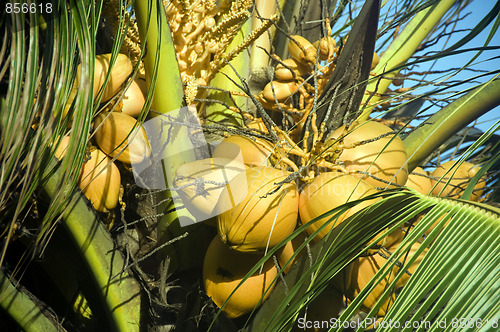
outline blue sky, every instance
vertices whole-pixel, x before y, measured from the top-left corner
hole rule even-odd
[[[500,56],[500,51],[487,51],[482,54],[468,66],[471,70],[465,70],[454,75],[450,80],[458,80],[464,83],[450,90],[460,91],[479,83],[485,82],[494,75],[478,78],[474,83],[466,83],[467,80],[477,75],[479,70],[484,70],[488,71],[500,69],[500,59],[491,59],[496,56]],[[454,30],[463,30],[473,28],[493,7],[497,0],[473,0],[461,14],[470,13],[458,22]],[[424,72],[430,69],[435,70],[440,70],[452,68],[461,68],[476,55],[476,51],[470,51],[461,54],[442,58],[435,62],[426,62],[421,64],[417,67],[412,69],[412,71]],[[468,31],[460,31],[448,37],[441,38],[437,44],[425,50],[426,52],[433,51],[439,51],[452,45],[468,34]],[[500,106],[481,117],[476,126],[484,131],[494,124],[500,117]],[[459,49],[465,49],[483,46],[491,29],[492,23],[482,33],[465,45]],[[427,80],[438,81],[451,74],[442,74],[430,75],[421,77]],[[387,13],[387,8],[401,2],[394,0],[386,0],[387,5],[381,9],[381,19],[383,19],[384,9]],[[500,34],[498,31],[490,42],[489,46],[500,46]],[[414,92],[414,94],[422,94],[435,89],[435,87],[430,86],[425,88],[421,88]],[[428,113],[434,113],[441,108],[438,106],[434,106],[429,109]],[[416,83],[413,81],[406,81],[402,87],[410,87]],[[345,23],[345,18],[341,18],[337,24],[341,24]],[[426,102],[422,108],[425,108],[431,104]],[[333,28],[333,32],[337,30],[338,26]],[[391,86],[391,90],[398,87]],[[359,6],[364,2],[360,1]],[[379,27],[383,24],[380,21]],[[346,34],[343,31],[341,35]],[[400,7],[399,3],[396,7]]]
[[[491,9],[496,1],[486,0],[475,0],[467,7],[466,12],[471,12],[463,21],[459,22],[459,28],[461,29],[474,27]],[[488,51],[480,55],[473,63],[470,68],[478,70],[494,70],[500,68],[500,59],[490,59],[500,55],[500,51]],[[477,52],[471,51],[456,56],[448,57],[442,61],[443,65],[454,67],[463,67]],[[478,122],[477,127],[483,130],[487,129],[497,121],[500,117],[500,108],[499,107],[484,115]],[[483,46],[493,25],[491,23],[488,28],[462,48],[470,48]],[[500,33],[496,32],[489,44],[491,46],[500,46]],[[461,79],[465,80],[475,75],[470,72],[464,72],[456,75],[455,79]],[[465,32],[454,35],[450,40],[450,45],[465,35]],[[489,76],[477,80],[484,82],[493,76]],[[472,86],[472,84],[464,84],[463,87]]]
[[[465,9],[464,13],[471,12],[464,19],[457,24],[457,29],[469,29],[474,27],[492,8],[496,1],[492,0],[475,0]],[[487,51],[480,55],[468,68],[476,70],[485,70],[489,71],[493,70],[500,69],[500,59],[491,59],[496,56],[500,56],[500,51]],[[471,51],[457,55],[448,57],[441,59],[434,65],[433,70],[439,70],[445,68],[459,68],[463,66],[476,55],[476,51]],[[500,107],[496,108],[480,118],[477,123],[477,127],[484,131],[494,124],[500,117]],[[479,47],[484,45],[493,24],[490,24],[483,32],[460,49]],[[435,45],[434,49],[439,50],[452,45],[468,33],[464,31],[451,36],[444,45],[445,38],[439,43]],[[473,72],[469,71],[463,71],[455,75],[451,80],[466,80],[477,75]],[[500,46],[500,32],[496,32],[489,44],[491,46]],[[455,89],[460,91],[475,84],[464,83]],[[493,76],[479,78],[477,82],[485,82]],[[430,63],[419,67],[422,71],[426,70],[425,66],[430,65]],[[439,109],[435,107],[429,111],[433,113]],[[435,77],[441,76],[437,74]]]

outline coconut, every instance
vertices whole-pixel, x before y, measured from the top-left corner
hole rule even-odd
[[[273,145],[267,141],[262,139],[253,139],[243,136],[237,135],[233,135],[224,139],[215,149],[213,153],[213,158],[225,158],[237,160],[251,166],[271,166],[271,158],[273,149]]]
[[[292,58],[289,59],[283,60],[283,64],[279,63],[276,67],[275,72],[275,77],[279,80],[284,81],[288,81],[293,80],[306,75],[312,70],[308,66],[303,64]]]
[[[346,295],[353,300],[369,283],[372,278],[386,262],[387,258],[378,253],[361,257],[354,261],[351,273],[351,286]],[[368,295],[363,304],[365,310],[369,311],[375,304],[389,285],[394,281],[396,276],[399,272],[402,265],[413,257],[421,244],[417,242],[412,246],[407,254],[402,256],[399,261],[401,266],[395,266],[373,290]],[[394,290],[391,295],[387,297],[383,304],[379,307],[378,316],[384,316],[395,300],[395,291],[403,287],[408,281],[410,277],[416,270],[428,250],[426,248],[416,259],[401,277],[393,284]],[[397,249],[400,244],[399,240],[387,249],[390,252],[385,254],[388,256]]]
[[[283,272],[288,273],[291,268],[298,258],[304,254],[306,250],[306,246],[294,257],[292,257],[301,245],[303,245],[306,240],[306,234],[303,232],[301,232],[291,240],[287,242],[284,246],[277,251],[278,264],[282,267],[284,267]]]
[[[140,162],[151,155],[151,149],[144,128],[132,117],[126,114],[117,112],[102,113],[97,116],[94,122],[95,134],[95,138],[100,149],[110,156],[115,157],[119,160],[128,164]]]
[[[294,332],[304,331],[311,332],[320,332],[328,330],[327,326],[331,327],[333,323],[338,318],[345,308],[344,299],[342,293],[332,286],[330,284],[309,303],[305,309],[305,316],[303,316],[310,325],[302,329],[298,324],[293,327],[291,331]]]
[[[246,176],[238,176],[245,171],[245,165],[235,160],[223,158],[208,158],[205,159],[183,164],[177,168],[174,180],[174,187],[179,188],[177,192],[190,213],[200,221],[207,221],[219,213],[214,210],[222,194],[223,189],[228,185],[234,193],[241,188],[246,186]],[[216,226],[212,222],[211,225]]]
[[[85,196],[89,199],[93,206],[97,211],[106,212],[116,207],[119,199],[121,180],[118,168],[101,150],[95,149],[90,154],[90,159],[84,163],[79,180],[79,186]]]
[[[217,306],[222,307],[222,311],[230,318],[236,318],[245,314],[251,311],[265,300],[270,294],[275,284],[274,280],[277,275],[277,270],[272,260],[266,262],[252,275],[243,281],[244,277],[258,262],[263,256],[258,254],[244,253],[232,250],[216,236],[209,246],[206,253],[203,265],[203,280],[206,293],[210,297]]]
[[[380,60],[380,59],[377,53],[375,52],[374,52],[372,60],[371,69],[371,70],[375,69],[378,64],[379,64]]]
[[[123,97],[122,102],[123,103],[122,107],[121,112],[136,118],[138,117],[145,103],[145,95],[143,91],[147,90],[146,89],[146,83],[144,80],[136,78],[137,79],[133,80],[129,87],[126,91]]]
[[[320,60],[327,60],[333,56],[336,50],[336,43],[332,36],[327,36],[320,39],[313,43],[313,46],[320,52],[319,56]]]
[[[58,160],[62,160],[63,156],[65,155],[69,145],[70,141],[70,136],[66,136],[62,138],[59,144],[54,152],[54,155]]]
[[[270,167],[247,167],[245,174],[248,187],[241,191],[230,195],[227,187],[223,192],[228,198],[220,200],[217,208],[222,212],[218,218],[218,230],[222,241],[234,249],[245,252],[263,251],[274,246],[282,241],[293,232],[297,222],[298,210],[298,195],[295,183],[284,183],[277,185],[287,178],[288,174],[281,170]],[[234,196],[238,198],[241,193],[245,193],[243,201],[228,210],[227,205],[230,201],[229,197]]]
[[[444,197],[456,198],[460,198],[475,174],[479,171],[480,167],[468,162],[464,162],[459,165],[454,165],[457,161],[448,161],[437,167],[431,174],[433,178],[433,184],[436,184],[432,192],[433,195]],[[477,183],[469,199],[472,201],[478,201],[482,195],[486,182],[485,178],[481,178]]]
[[[288,44],[288,50],[291,56],[296,60],[301,63],[308,64],[312,64],[316,62],[317,49],[313,45],[313,44],[303,37],[299,35],[292,35],[290,40]]]
[[[405,186],[409,188],[413,189],[420,193],[428,195],[432,192],[433,184],[428,172],[427,172],[420,167],[416,167],[413,172],[409,174]]]
[[[392,188],[398,185],[404,186],[408,178],[407,158],[406,149],[401,139],[397,136],[391,135],[379,137],[392,132],[392,129],[385,125],[374,121],[367,122],[351,128],[343,139],[344,146],[346,146],[341,153],[339,159],[345,164],[345,168],[350,171],[356,171],[364,173],[355,173],[354,175],[364,179],[375,187],[387,187]],[[336,130],[329,136],[328,140],[335,140],[340,138],[344,131],[344,125]],[[348,147],[356,144],[360,144],[352,148]],[[374,140],[366,143],[360,143],[370,140]]]
[[[269,102],[273,102],[276,100],[280,102],[286,101],[288,99],[295,93],[299,91],[299,86],[294,81],[288,82],[274,81],[268,83],[264,88],[262,92],[262,97]]]
[[[129,58],[123,54],[118,54],[115,62],[112,67],[109,79],[102,95],[102,102],[106,101],[112,98],[121,88],[126,79],[129,77],[133,70],[132,64]],[[102,54],[96,56],[94,64],[94,81],[93,86],[94,96],[97,96],[97,94],[104,84],[110,66],[111,54]],[[79,65],[77,69],[77,73],[75,82],[75,86],[79,86],[80,82],[80,78],[81,66]]]
[[[377,192],[375,188],[365,181],[351,175],[335,172],[327,172],[319,174],[312,182],[306,186],[300,194],[299,203],[299,211],[302,224],[306,224],[312,220],[333,209],[345,203],[356,200]],[[325,236],[337,225],[350,216],[373,203],[373,199],[358,204],[339,216],[337,220],[333,220],[330,224],[324,228],[316,235],[315,240],[319,240]],[[312,234],[333,217],[327,216],[316,221],[307,228],[307,233]]]

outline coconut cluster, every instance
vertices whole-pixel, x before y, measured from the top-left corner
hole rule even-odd
[[[283,242],[296,229],[298,217],[298,190],[295,182],[286,183],[287,172],[271,165],[270,160],[271,151],[268,143],[254,142],[244,137],[230,137],[219,145],[210,158],[181,165],[176,172],[174,184],[186,207],[194,216],[207,223],[217,227],[218,234],[208,249],[203,268],[203,276],[206,292],[219,307],[231,318],[238,317],[252,310],[268,297],[276,281],[277,269],[272,260],[266,262],[263,267],[248,278],[244,278],[261,258],[266,251]],[[208,217],[218,215],[216,219]],[[234,291],[233,296],[228,296]]]
[[[454,162],[444,163],[431,173],[418,168],[409,174],[405,147],[400,137],[389,127],[374,120],[357,122],[338,128],[323,138],[321,128],[316,128],[314,146],[310,149],[296,142],[313,107],[315,97],[322,92],[334,71],[337,57],[341,51],[332,37],[327,36],[313,43],[299,35],[292,35],[288,44],[290,58],[283,60],[275,56],[274,78],[254,97],[268,110],[287,111],[293,120],[287,132],[271,126],[279,139],[265,139],[260,135],[230,135],[219,144],[209,158],[182,165],[177,169],[174,185],[185,206],[195,218],[217,228],[217,235],[206,251],[203,269],[203,279],[206,292],[228,317],[235,318],[250,312],[267,298],[275,285],[278,273],[287,273],[301,254],[296,252],[306,241],[321,241],[338,225],[377,200],[369,197],[381,190],[406,186],[423,193],[458,198],[479,168],[465,162],[458,168]],[[222,65],[235,54],[223,54],[238,30],[239,24],[250,16],[251,1],[235,1],[227,8],[217,6],[215,1],[184,1],[176,0],[165,4],[183,82],[188,86],[207,85]],[[129,111],[124,103],[120,112],[102,113],[95,118],[95,140],[101,151],[97,158],[108,158],[110,173],[115,173],[111,158],[127,163],[139,162],[148,152],[147,138],[143,130],[130,116],[136,116],[141,110]],[[354,261],[348,269],[342,284],[331,288],[332,299],[342,307],[344,294],[350,301],[363,289],[401,243],[405,232],[398,228],[377,244],[385,253],[380,250]],[[396,291],[403,287],[423,257],[425,250],[395,283],[396,270],[377,285],[362,304],[369,311],[389,285]],[[271,134],[262,119],[256,119],[247,126],[270,138]],[[276,246],[281,247],[277,252],[277,265],[270,259],[254,269],[265,253]],[[324,215],[335,207],[361,199],[365,201],[336,214]],[[480,200],[484,186],[484,180],[476,186],[470,200]],[[394,300],[394,294],[378,309],[378,315],[383,316]],[[303,224],[307,230],[288,242],[283,243]],[[141,91],[141,80],[131,84],[129,90]],[[372,70],[379,63],[378,54],[373,54]],[[419,249],[416,244],[409,252],[410,257]],[[94,87],[95,94],[101,89],[98,82]],[[113,205],[101,198],[107,209]],[[123,133],[118,128],[128,128]],[[315,86],[310,83],[314,76]],[[128,140],[135,136],[136,142]]]
[[[217,228],[217,234],[206,252],[203,268],[203,282],[208,296],[231,318],[239,317],[253,310],[267,298],[275,285],[278,273],[288,273],[296,260],[303,252],[295,252],[307,242],[317,242],[328,236],[335,227],[377,201],[372,195],[383,190],[407,186],[425,194],[459,197],[477,169],[464,164],[467,169],[463,172],[443,164],[431,174],[419,168],[410,173],[407,163],[408,158],[404,144],[397,132],[377,120],[357,121],[334,129],[326,136],[324,128],[312,128],[313,132],[304,133],[303,126],[310,116],[316,97],[322,93],[335,69],[338,55],[343,51],[329,34],[313,43],[298,35],[289,36],[288,50],[291,58],[283,60],[273,54],[276,65],[273,80],[267,83],[257,95],[253,96],[266,110],[282,114],[285,128],[279,127],[269,119],[257,118],[245,113],[245,117],[254,120],[238,135],[228,135],[214,150],[211,157],[180,166],[176,174],[174,184],[187,209],[198,219]],[[182,23],[188,15],[181,2],[172,1],[167,10],[170,19],[183,79],[194,76],[203,84],[208,83],[210,68],[217,65],[206,63],[206,54],[212,52],[212,57],[223,48],[218,40],[213,39],[214,31],[219,31],[214,22],[224,22],[205,7],[205,2],[196,2],[202,9],[189,21],[198,22],[183,29]],[[331,287],[331,301],[342,307],[344,295],[348,301],[354,299],[399,247],[405,235],[404,229],[398,228],[375,245],[377,250],[357,259],[346,269],[345,278]],[[395,270],[373,288],[363,304],[364,309],[370,311],[388,287],[392,287],[394,295],[406,284],[425,254],[426,250],[413,257],[419,250],[419,243],[407,249],[408,255],[400,260]],[[269,250],[276,247],[277,264],[267,261],[255,266]],[[382,317],[395,299],[393,294],[376,312]],[[332,209],[357,200],[363,200],[350,208],[327,214]],[[372,70],[378,65],[379,56],[373,53]],[[470,199],[479,199],[482,193],[478,187]],[[306,145],[308,134],[313,138],[312,147]],[[413,259],[413,264],[405,266],[406,259]],[[301,233],[295,230],[302,225],[306,230]],[[294,240],[286,241],[295,232]]]
[[[277,55],[273,55],[273,61],[277,63],[274,72],[274,79],[265,85],[260,93],[255,96],[265,108],[273,111],[287,110],[294,118],[292,135],[301,132],[303,125],[313,106],[315,100],[315,96],[322,93],[335,69],[338,56],[342,51],[330,34],[312,43],[300,35],[289,35],[288,52],[291,57],[284,60],[280,59]],[[371,69],[375,68],[379,61],[378,55],[374,53]],[[294,99],[298,99],[298,106],[294,103]],[[328,20],[325,25],[329,27]]]
[[[121,178],[119,169],[115,163],[120,162],[129,165],[140,162],[151,154],[151,149],[144,128],[136,119],[140,114],[145,102],[145,82],[138,78],[129,82],[128,88],[124,89],[128,79],[132,73],[133,69],[130,59],[125,54],[119,54],[110,70],[111,54],[102,54],[95,57],[93,89],[94,96],[107,105],[93,120],[94,135],[89,138],[91,143],[88,148],[88,156],[83,165],[78,181],[79,187],[95,209],[101,212],[109,212],[117,206],[120,194]],[[69,136],[64,136],[54,155],[61,160],[67,152],[69,144]],[[80,77],[80,67],[79,65],[73,91],[77,91]],[[74,99],[70,98],[66,112]],[[108,84],[104,85],[107,76]],[[113,111],[103,110],[108,108]]]
[[[422,193],[458,199],[479,169],[476,165],[451,161],[440,165],[431,173],[419,168],[409,174],[405,147],[400,137],[389,127],[374,120],[353,123],[336,129],[326,137],[321,137],[321,128],[316,128],[314,146],[310,149],[296,139],[313,107],[315,97],[323,91],[335,69],[336,59],[341,50],[332,37],[327,36],[313,43],[299,35],[291,35],[288,47],[290,58],[282,60],[275,56],[274,79],[255,97],[267,110],[285,110],[293,119],[292,130],[286,132],[274,125],[276,138],[270,139],[269,123],[259,119],[247,125],[266,135],[229,135],[217,146],[211,157],[182,165],[177,169],[173,185],[187,208],[195,218],[217,228],[217,235],[207,249],[203,266],[203,281],[206,292],[228,317],[235,318],[252,311],[268,297],[276,283],[278,273],[288,273],[296,260],[303,252],[295,253],[306,242],[323,240],[337,226],[376,201],[371,195],[386,189],[406,186]],[[96,210],[106,212],[115,208],[119,200],[121,181],[117,161],[127,165],[140,162],[151,154],[151,149],[144,129],[136,119],[144,106],[145,82],[138,77],[123,88],[132,73],[132,65],[128,57],[120,53],[110,73],[111,54],[96,56],[93,92],[103,102],[120,99],[95,116],[89,153],[79,178],[79,186]],[[252,1],[235,1],[227,8],[217,6],[217,1],[174,0],[165,3],[183,83],[207,86],[217,71],[237,52],[226,55],[225,50],[238,31],[240,23],[249,18]],[[331,288],[330,299],[341,307],[344,294],[350,301],[358,295],[401,243],[405,231],[397,229],[376,245],[384,250],[357,259],[348,267],[346,277],[342,284]],[[373,288],[362,306],[370,311],[388,286],[398,290],[405,285],[425,254],[425,249],[395,282],[395,276],[404,264],[402,259],[395,271]],[[278,246],[276,266],[272,259],[255,266],[269,250]],[[481,179],[469,199],[480,200],[486,183]],[[326,215],[332,209],[357,200],[365,200],[349,209]],[[60,160],[66,152],[69,138],[65,137],[56,154]],[[395,299],[392,295],[377,311],[382,317]],[[299,226],[306,226],[306,231],[285,242]],[[240,49],[246,48],[267,26],[263,26]],[[412,258],[419,248],[417,243],[405,258]],[[378,64],[376,52],[373,56],[372,69]],[[307,83],[313,76],[316,86]],[[71,95],[76,93],[78,79]]]
[[[461,169],[453,168],[454,162],[445,163],[430,174],[418,167],[413,173],[408,173],[406,152],[401,139],[386,126],[378,122],[370,121],[362,125],[356,125],[346,130],[342,128],[332,133],[330,139],[337,140],[339,135],[343,135],[343,143],[350,146],[340,153],[337,161],[344,171],[325,171],[306,182],[288,180],[293,171],[282,160],[286,155],[286,146],[274,147],[266,140],[234,135],[227,138],[216,148],[210,161],[198,161],[182,167],[183,172],[197,163],[211,166],[179,177],[195,179],[198,174],[212,174],[206,188],[209,193],[198,206],[215,209],[216,218],[209,223],[217,228],[218,234],[206,254],[203,277],[207,293],[228,316],[234,318],[249,312],[265,300],[274,286],[276,272],[287,273],[302,252],[292,257],[297,249],[311,238],[316,242],[325,237],[338,225],[377,200],[368,196],[388,188],[407,186],[426,194],[439,194],[450,197],[459,197],[458,189],[462,190],[479,168],[469,163],[462,163]],[[351,264],[341,285],[336,286],[351,301],[363,289],[401,243],[406,232],[399,227],[376,245],[384,251],[378,250],[365,257],[360,257]],[[363,303],[365,310],[371,310],[388,286],[397,291],[405,285],[425,254],[425,249],[396,281],[399,270],[393,271],[373,289]],[[268,262],[248,278],[244,278],[263,254],[275,246],[281,247],[277,252],[278,267]],[[338,214],[323,215],[334,208],[358,199],[366,200]],[[378,310],[378,315],[383,316],[396,298],[392,294]],[[301,225],[307,225],[306,233],[299,233],[295,238],[284,245],[284,241]],[[409,258],[418,251],[419,242],[409,249],[409,255],[398,265],[400,269]],[[213,172],[215,164],[234,166],[224,173]],[[471,199],[480,198],[484,183],[480,182]],[[237,296],[229,296],[234,290],[236,294],[251,294],[256,296],[243,300]],[[215,190],[210,190],[210,184],[225,182]],[[224,265],[229,259],[238,261],[238,265]],[[191,204],[191,211],[199,214],[195,207],[199,204]],[[443,176],[453,171],[457,178]],[[452,184],[451,188],[443,186],[446,180]],[[240,156],[240,162],[234,161],[236,155]],[[197,196],[191,191],[191,201]]]

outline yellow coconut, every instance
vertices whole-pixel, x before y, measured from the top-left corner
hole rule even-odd
[[[431,174],[434,180],[433,184],[437,183],[436,187],[433,189],[432,194],[437,196],[455,198],[460,198],[473,177],[481,167],[468,162],[463,162],[462,164],[454,166],[457,161],[448,161],[437,167]],[[469,199],[472,201],[478,201],[482,195],[485,185],[485,179],[481,178],[477,183]]]
[[[145,95],[143,92],[146,88],[146,83],[144,80],[136,78],[131,84],[125,93],[123,97],[122,102],[123,103],[121,112],[131,116],[135,118],[138,117],[145,103]]]
[[[99,149],[95,149],[90,154],[90,159],[84,163],[79,180],[79,187],[92,204],[95,209],[102,212],[106,212],[116,207],[118,202],[121,182],[120,174],[116,165],[112,163],[110,158]]]
[[[273,150],[273,145],[268,141],[261,139],[253,139],[243,136],[237,135],[233,135],[224,139],[215,149],[213,153],[213,158],[225,158],[238,160],[248,165],[255,166],[271,166],[271,154]]]
[[[405,186],[409,188],[413,189],[420,193],[425,194],[431,194],[433,186],[433,182],[429,176],[429,173],[424,170],[420,167],[416,167],[408,176],[407,182],[406,182]]]
[[[288,50],[290,54],[293,58],[299,62],[306,64],[312,64],[316,62],[317,49],[313,45],[313,44],[303,37],[299,35],[292,35],[290,40],[288,44]]]
[[[297,260],[297,259],[305,253],[307,249],[304,247],[296,256],[292,258],[292,257],[299,247],[305,243],[306,239],[306,235],[303,231],[293,238],[293,239],[286,243],[286,245],[281,248],[276,252],[279,264],[281,267],[285,267],[283,272],[287,274]]]
[[[224,211],[218,216],[218,230],[222,240],[234,249],[245,252],[263,251],[276,245],[292,233],[297,223],[298,209],[298,195],[295,183],[283,183],[280,187],[276,184],[285,180],[289,174],[281,170],[270,167],[248,167],[245,174],[248,187],[242,188],[241,192],[232,195],[240,196],[243,191],[246,195],[239,204],[226,211],[228,199],[221,200],[217,208]],[[222,193],[227,195],[227,189]]]
[[[55,157],[60,160],[61,160],[66,153],[67,150],[69,145],[70,140],[70,136],[66,136],[61,139],[61,140],[54,153]]]
[[[365,173],[356,173],[355,176],[361,177],[369,183],[376,187],[396,187],[395,183],[399,185],[405,185],[408,176],[407,161],[407,156],[404,144],[398,136],[391,135],[382,136],[392,132],[392,129],[385,125],[374,121],[370,121],[359,125],[354,125],[343,139],[345,147],[342,152],[339,158],[344,163],[347,170],[353,171],[364,172]],[[344,131],[344,125],[336,130],[330,135],[329,140],[340,139]],[[369,140],[374,140],[366,143],[361,143]]]
[[[262,92],[262,96],[269,102],[275,102],[275,100],[281,102],[285,101],[291,97],[295,93],[299,91],[299,87],[296,83],[292,81],[290,82],[272,81],[265,86]]]
[[[450,213],[450,211],[445,211],[442,215],[438,216],[434,222],[424,233],[428,235],[444,218],[446,219],[444,225],[441,227],[446,227],[451,219],[455,213]],[[419,222],[421,222],[423,218],[428,214],[424,213],[418,216],[413,224],[416,226]]]
[[[320,53],[320,57],[319,55],[320,60],[327,60],[331,57],[332,57],[336,50],[336,43],[332,36],[327,36],[320,39],[313,43],[313,45]]]
[[[388,234],[378,242],[374,248],[374,250],[378,250],[379,247],[389,248],[390,247],[396,243],[397,243],[401,242],[406,234],[406,230],[405,230],[401,227],[399,227],[394,230]],[[387,231],[387,229],[374,236],[376,237],[367,243],[370,244],[376,239]]]
[[[283,81],[287,81],[294,80],[302,76],[307,75],[310,71],[309,66],[303,64],[292,58],[283,60],[283,64],[279,63],[276,67],[275,72],[275,77],[279,80]]]
[[[369,283],[373,276],[380,270],[387,260],[384,256],[390,256],[390,253],[394,252],[401,242],[397,242],[388,248],[388,252],[382,251],[383,255],[378,253],[368,256],[364,256],[357,259],[353,264],[351,275],[351,286],[346,295],[353,300]],[[395,266],[384,278],[368,295],[363,304],[365,310],[369,311],[375,304],[390,284],[394,281],[396,276],[399,272],[401,267],[416,254],[417,249],[421,246],[417,241],[410,249],[409,252],[399,259],[400,266]],[[388,296],[378,311],[378,316],[384,316],[395,300],[395,295],[394,291],[403,287],[408,281],[410,277],[416,270],[428,250],[426,249],[417,257],[415,261],[396,282],[393,288],[392,294]]]
[[[299,205],[299,211],[302,224],[305,224],[325,213],[347,202],[356,200],[377,192],[375,188],[365,181],[351,175],[335,172],[328,172],[319,174],[312,182],[306,186],[300,194]],[[371,199],[361,203],[353,207],[343,214],[336,220],[331,221],[329,225],[322,229],[317,235],[315,240],[319,240],[329,233],[329,231],[350,216],[373,203]],[[312,234],[333,217],[330,216],[319,219],[307,228],[307,233]]]
[[[269,295],[275,283],[274,280],[277,275],[277,270],[272,260],[267,261],[262,267],[262,271],[258,270],[240,285],[246,275],[257,263],[263,256],[258,254],[244,253],[232,250],[220,240],[219,236],[216,236],[209,246],[206,253],[203,266],[203,280],[206,293],[210,297],[217,306],[222,307],[222,311],[230,318],[237,318],[249,312],[264,301]]]
[[[120,89],[125,81],[133,71],[133,67],[129,58],[123,54],[118,54],[116,60],[111,69],[110,77],[103,92],[101,101],[103,102],[112,98]],[[93,86],[94,96],[97,96],[97,94],[103,85],[110,66],[111,54],[102,54],[96,56],[94,65],[94,81]],[[77,74],[75,82],[75,86],[79,86],[80,80],[81,65],[79,65],[77,69]]]
[[[95,134],[95,138],[100,149],[110,156],[115,157],[119,160],[128,164],[141,162],[151,154],[151,149],[144,128],[132,117],[126,114],[117,112],[102,113],[97,116],[94,122]]]
[[[219,213],[214,210],[221,196],[223,189],[228,185],[234,192],[246,186],[246,176],[237,176],[245,171],[245,165],[235,160],[223,158],[208,158],[205,159],[183,164],[176,170],[174,181],[174,187],[179,188],[177,191],[183,202],[185,207],[200,221],[212,221],[211,217],[215,216]],[[213,226],[217,225],[213,222]]]

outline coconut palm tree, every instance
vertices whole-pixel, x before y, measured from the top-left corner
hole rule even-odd
[[[244,330],[410,329],[496,329],[500,318],[498,268],[500,260],[498,190],[498,119],[479,127],[482,114],[491,114],[500,102],[500,83],[494,62],[499,45],[495,45],[500,2],[488,2],[488,12],[472,27],[462,25],[473,1],[217,1],[137,1],[99,0],[7,5],[1,14],[0,82],[1,192],[0,321],[4,325],[29,331],[96,330],[136,331],[150,329]],[[174,182],[179,166],[209,157],[213,146],[229,135],[238,135],[270,145],[269,163],[287,175],[259,200],[277,193],[285,186],[296,185],[302,197],[316,177],[337,172],[358,176],[355,187],[339,205],[327,196],[320,199],[329,208],[307,219],[302,211],[293,231],[284,235],[277,245],[259,252],[258,263],[243,274],[234,294],[271,259],[277,268],[274,285],[262,290],[267,300],[235,320],[227,319],[232,296],[216,304],[204,293],[202,271],[204,254],[218,231],[207,223],[217,223],[216,211],[199,223],[194,208],[180,198],[183,188]],[[114,166],[120,172],[122,195],[112,207],[101,210],[82,175],[99,149],[108,155],[96,173],[105,174]],[[112,145],[118,153],[106,150],[99,136],[105,125],[101,122],[124,110],[128,91],[137,79],[145,81],[144,101],[131,128]],[[377,166],[395,141],[403,140],[406,159],[385,179],[364,169],[349,169],[348,152],[380,143],[377,150],[365,150],[362,157],[372,155],[367,166]],[[120,159],[132,150],[135,137],[144,129],[149,139],[146,171]],[[377,121],[391,130],[347,143],[357,129]],[[301,239],[293,257],[278,263],[281,248],[296,237]],[[362,177],[376,183],[373,194],[353,199]],[[405,179],[415,168],[416,184],[431,183],[431,189],[418,193]],[[459,177],[458,165],[478,164]],[[469,56],[460,65],[449,64],[458,55]],[[219,182],[200,177],[204,189]],[[447,160],[455,161],[448,171],[439,172]],[[126,54],[130,61],[123,65],[119,53]],[[105,181],[106,198],[112,185]],[[397,184],[398,174],[404,174],[404,181]],[[482,46],[471,46],[479,37]],[[98,71],[104,61],[109,69]]]

